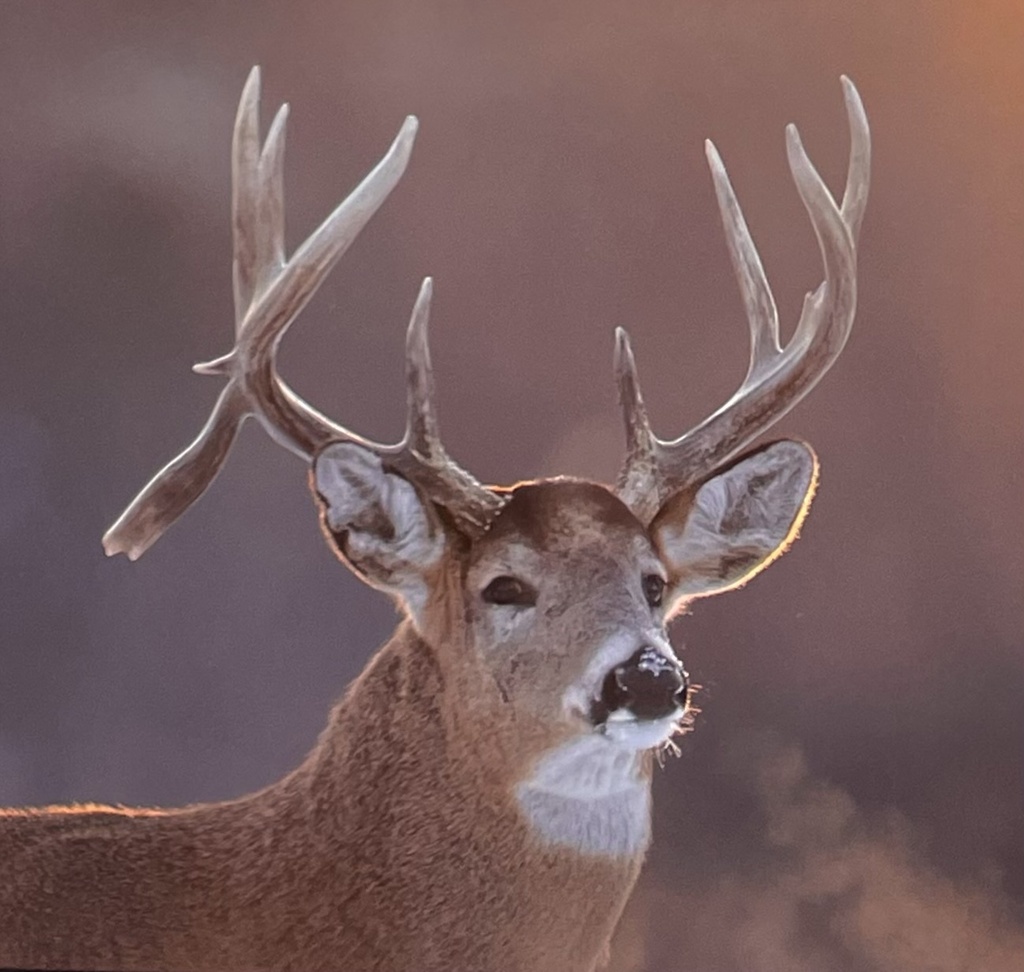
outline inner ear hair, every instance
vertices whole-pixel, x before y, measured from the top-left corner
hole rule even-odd
[[[818,464],[812,448],[795,440],[779,440],[750,450],[692,486],[678,492],[665,502],[652,522],[651,533],[673,578],[673,596],[680,598],[707,596],[740,586],[780,556],[794,541],[807,512],[816,485]]]
[[[424,573],[435,565],[444,547],[444,533],[435,508],[405,476],[393,471],[372,451],[354,443],[340,442],[328,445],[315,456],[310,476],[310,484],[318,505],[325,536],[342,561],[371,583],[402,595],[408,602],[412,595],[422,600]]]

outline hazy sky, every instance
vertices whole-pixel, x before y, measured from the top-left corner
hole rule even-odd
[[[615,972],[1006,972],[1024,967],[1024,606],[1021,495],[1024,441],[1024,3],[758,0],[440,2],[0,3],[0,805],[78,800],[164,805],[234,796],[277,778],[310,747],[331,703],[391,629],[393,609],[340,568],[320,540],[302,466],[251,426],[207,497],[137,564],[104,558],[98,538],[146,479],[199,429],[217,390],[189,366],[228,350],[231,322],[228,150],[232,117],[249,66],[264,66],[264,118],[284,99],[292,104],[286,172],[290,241],[298,242],[382,154],[406,113],[418,113],[422,128],[407,177],[289,334],[281,368],[300,393],[368,436],[397,437],[402,419],[402,332],[422,275],[436,277],[432,332],[442,422],[451,452],[487,482],[558,473],[611,477],[623,448],[611,374],[613,327],[630,326],[656,430],[675,436],[727,398],[743,375],[746,330],[703,157],[703,138],[713,136],[728,166],[789,328],[822,272],[811,230],[786,170],[783,128],[795,120],[826,179],[839,186],[848,153],[839,74],[853,76],[865,100],[876,146],[872,194],[861,239],[859,319],[843,359],[778,431],[810,440],[823,459],[822,485],[803,536],[790,553],[746,589],[700,605],[673,632],[702,691],[697,729],[656,781],[655,846],[616,941]]]

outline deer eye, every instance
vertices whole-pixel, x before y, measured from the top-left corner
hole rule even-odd
[[[658,607],[662,605],[666,582],[662,577],[656,574],[648,574],[643,576],[642,583],[644,595],[648,603],[652,607]]]
[[[494,578],[484,589],[481,595],[484,601],[491,604],[500,605],[533,606],[536,602],[537,595],[535,590],[529,585],[515,577],[505,575]]]

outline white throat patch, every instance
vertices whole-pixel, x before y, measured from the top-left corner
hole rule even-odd
[[[573,740],[554,749],[541,760],[532,776],[517,786],[516,795],[520,808],[533,830],[543,841],[573,849],[581,853],[606,856],[632,856],[644,851],[650,840],[650,784],[641,771],[642,753],[618,745],[596,732]]]

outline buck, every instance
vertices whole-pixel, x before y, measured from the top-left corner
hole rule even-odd
[[[325,538],[345,565],[398,603],[402,622],[341,699],[309,757],[285,778],[257,793],[226,802],[159,811],[90,805],[4,811],[0,819],[0,965],[53,970],[323,970],[584,972],[600,966],[649,844],[652,764],[689,722],[689,680],[666,635],[666,621],[692,601],[742,585],[787,548],[803,522],[818,474],[815,453],[801,441],[779,441],[742,451],[811,389],[842,351],[855,315],[856,242],[869,188],[869,134],[858,92],[843,78],[852,148],[845,191],[838,206],[806,155],[794,126],[786,130],[789,167],[819,242],[825,273],[783,349],[772,293],[721,160],[710,142],[706,151],[752,335],[750,365],[737,394],[693,430],[669,442],[651,432],[628,337],[618,330],[614,365],[626,425],[627,457],[614,487],[567,477],[486,488],[448,456],[439,437],[427,336],[430,279],[420,289],[407,334],[408,425],[399,445],[379,445],[325,418],[278,378],[274,354],[286,329],[399,180],[406,166],[418,122],[410,116],[382,161],[288,260],[283,251],[282,159],[287,108],[280,109],[261,147],[258,122],[259,74],[254,68],[242,95],[233,137],[235,348],[195,370],[228,379],[199,438],[154,477],[103,538],[106,551],[138,558],[200,496],[216,475],[244,418],[254,414],[276,440],[305,459]]]

